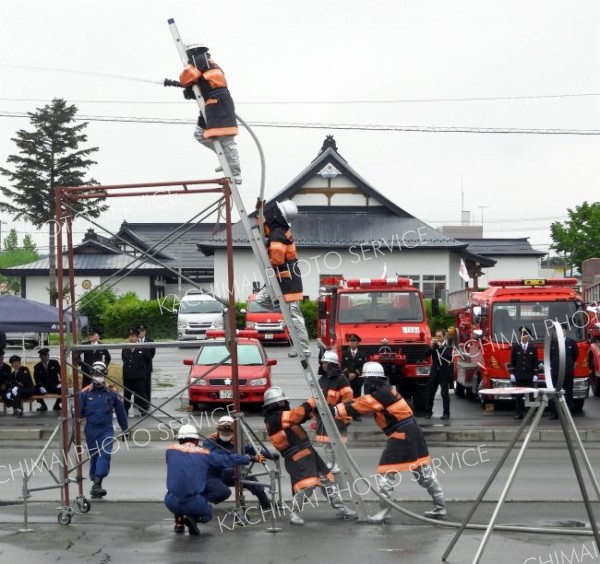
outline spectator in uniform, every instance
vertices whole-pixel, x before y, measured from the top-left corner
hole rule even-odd
[[[5,401],[5,394],[9,392],[9,385],[11,381],[11,375],[12,369],[10,365],[5,362],[4,363],[5,353],[4,349],[0,349],[0,400]]]
[[[511,351],[510,368],[511,372],[510,377],[512,382],[519,387],[532,387],[534,383],[534,378],[537,374],[539,363],[537,347],[531,341],[531,331],[525,327],[518,328],[521,342],[512,344]],[[515,420],[523,419],[525,409],[523,393],[515,395]]]
[[[450,418],[450,404],[449,389],[453,384],[454,373],[453,368],[453,347],[447,342],[446,331],[442,330],[437,330],[427,353],[432,359],[432,363],[428,380],[427,402],[425,410],[427,419],[431,419],[433,412],[433,406],[438,387],[441,387],[441,392],[443,411],[441,419],[446,420]]]
[[[577,342],[566,334],[569,329],[568,322],[560,325],[564,333],[565,356],[565,366],[563,386],[565,401],[571,412],[573,408],[573,397],[574,375],[579,352]],[[551,376],[555,389],[557,385],[559,373],[559,349],[558,336],[554,334],[550,343],[550,362]],[[558,415],[555,404],[555,400],[551,400],[550,405],[551,414],[549,419],[554,420],[558,419]]]
[[[357,334],[353,333],[348,336],[348,347],[342,351],[341,369],[343,373],[347,378],[350,384],[354,398],[362,396],[362,388],[364,381],[362,377],[362,368],[367,359],[366,353],[359,349],[360,338]],[[352,421],[362,421],[361,415],[355,415]]]
[[[151,381],[153,369],[153,359],[156,352],[156,348],[145,348],[144,351],[146,355],[147,370],[146,387],[146,398],[149,404],[151,401],[151,390],[152,386]],[[140,324],[137,328],[139,332],[138,343],[149,343],[154,341],[147,336],[147,329],[144,324]]]
[[[99,499],[105,496],[107,492],[102,485],[103,479],[109,475],[112,450],[114,440],[113,413],[116,413],[117,420],[124,434],[127,434],[128,422],[122,398],[113,390],[105,385],[105,378],[108,373],[107,367],[100,360],[92,364],[91,371],[92,383],[81,390],[79,398],[80,418],[86,421],[84,432],[89,458],[89,477],[93,484],[90,493],[92,498]]]
[[[34,365],[33,374],[35,385],[35,390],[36,394],[46,395],[46,393],[53,394],[61,394],[61,368],[59,362],[55,359],[50,359],[50,350],[47,348],[43,348],[38,351],[40,357],[40,361]],[[49,410],[43,398],[37,401],[41,405],[36,410],[41,412]],[[61,400],[57,398],[52,409],[58,412],[61,408]]]
[[[87,386],[91,383],[91,367],[95,362],[100,361],[104,363],[107,369],[111,361],[111,356],[108,350],[98,347],[100,348],[83,351],[80,355],[79,363],[82,371],[81,389]],[[89,336],[89,340],[83,342],[84,345],[100,345],[100,332],[96,329],[90,329],[88,334]],[[80,359],[82,355],[84,359]]]
[[[133,402],[143,417],[147,412],[148,404],[146,396],[147,390],[148,356],[143,349],[134,346],[138,343],[139,335],[139,331],[134,328],[129,330],[128,340],[131,346],[122,350],[123,371],[124,403],[125,409],[128,415],[131,404],[131,397],[134,396]]]
[[[13,408],[13,415],[20,417],[23,415],[23,400],[28,398],[34,395],[35,389],[33,380],[29,369],[25,366],[21,366],[21,358],[17,355],[12,355],[9,360],[12,369],[8,386],[8,391],[5,395],[5,401],[8,406]]]

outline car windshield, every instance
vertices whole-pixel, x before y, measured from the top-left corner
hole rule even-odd
[[[421,322],[424,318],[420,297],[417,292],[380,291],[382,292],[360,292],[339,294],[338,323],[354,323],[385,322],[389,323],[402,322]]]
[[[578,341],[585,340],[585,327],[586,323],[585,312],[577,309],[576,303],[571,301],[551,302],[538,301],[540,302],[499,302],[494,304],[492,309],[491,326],[492,337],[496,342],[511,343],[519,342],[518,331],[520,327],[525,327],[530,330],[534,341],[543,341],[552,325],[553,320],[560,323],[569,322],[569,328],[565,331],[568,336]]]
[[[179,313],[219,313],[223,310],[220,302],[213,300],[208,300],[200,298],[196,299],[188,297],[187,299],[181,301],[179,307]]]
[[[248,302],[247,311],[251,313],[280,313],[281,311],[280,307],[278,306],[272,309],[266,308],[262,306],[254,300]]]
[[[200,350],[196,360],[196,364],[203,365],[214,365],[219,363],[230,355],[225,345],[205,345]],[[257,345],[253,344],[238,344],[238,364],[246,366],[249,365],[263,365],[263,360],[260,351]],[[231,365],[230,357],[224,364]]]

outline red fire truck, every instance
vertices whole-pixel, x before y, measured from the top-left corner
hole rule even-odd
[[[595,396],[600,396],[600,282],[584,289],[584,298],[587,305],[586,311],[588,316],[587,333],[590,348],[588,361],[589,365],[590,385]]]
[[[391,381],[408,400],[412,397],[415,409],[425,409],[427,382],[431,360],[427,353],[431,340],[431,334],[427,322],[422,293],[406,278],[364,279],[344,279],[340,276],[322,278],[317,312],[318,320],[317,326],[318,340],[321,351],[333,348],[340,356],[342,348],[348,345],[348,335],[354,333],[361,337],[360,349],[366,352],[368,359],[382,364]]]
[[[478,397],[478,389],[511,387],[509,367],[512,343],[519,342],[518,329],[523,326],[529,329],[539,350],[540,370],[538,376],[538,386],[544,387],[543,354],[544,341],[553,321],[569,324],[566,333],[578,343],[579,353],[574,376],[574,411],[580,411],[589,393],[588,343],[586,339],[587,316],[582,298],[576,290],[577,280],[573,278],[555,279],[517,279],[489,281],[489,288],[479,291],[466,289],[450,293],[448,299],[448,311],[455,315],[456,335],[456,352],[454,360],[456,381],[455,392],[458,396]],[[506,396],[485,397],[489,402],[506,398]]]

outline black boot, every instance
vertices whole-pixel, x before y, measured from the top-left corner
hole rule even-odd
[[[261,508],[267,510],[267,509],[271,509],[271,503],[269,498],[265,492],[264,493],[264,490],[257,494],[257,498],[259,502]]]
[[[90,491],[91,498],[97,499],[101,498],[107,494],[106,490],[102,488],[102,478],[98,477],[94,477],[94,482]]]
[[[42,399],[43,400],[38,400],[38,403],[41,405],[35,410],[39,412],[44,412],[48,410],[48,408],[44,400]]]
[[[175,518],[174,532],[179,534],[185,532],[185,527],[183,515],[176,515]]]

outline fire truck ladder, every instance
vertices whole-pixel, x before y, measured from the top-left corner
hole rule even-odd
[[[353,485],[355,480],[351,468],[353,466],[343,445],[340,434],[318,383],[317,378],[310,365],[306,354],[301,346],[299,336],[295,328],[289,307],[286,302],[277,279],[273,276],[273,272],[259,226],[251,223],[236,184],[233,180],[233,175],[220,141],[218,137],[213,139],[213,146],[225,176],[229,177],[232,197],[239,214],[256,260],[264,274],[265,283],[274,306],[279,305],[290,334],[291,344],[296,354],[312,394],[317,400],[318,411],[327,432],[334,455],[334,460],[340,465],[342,479],[336,481]],[[179,55],[184,66],[188,64],[188,59],[185,46],[181,39],[174,19],[169,19],[168,24]],[[361,496],[353,496],[352,500],[355,505],[360,523],[366,521],[367,513]],[[198,86],[194,84],[193,88],[200,112],[205,117],[205,104]]]

